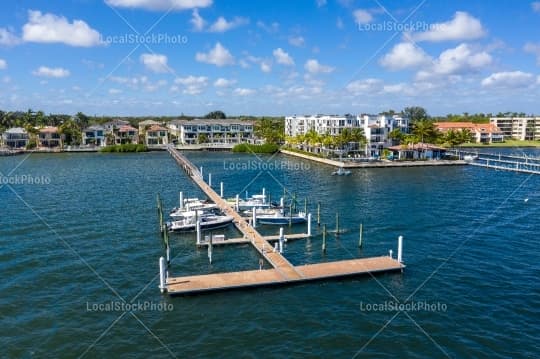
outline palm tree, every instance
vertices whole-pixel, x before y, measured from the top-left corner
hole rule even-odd
[[[412,134],[423,143],[430,142],[436,142],[437,136],[438,138],[439,132],[435,128],[433,122],[426,120],[415,122]]]

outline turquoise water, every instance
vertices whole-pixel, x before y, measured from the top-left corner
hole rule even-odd
[[[285,192],[295,193],[301,204],[307,196],[310,210],[314,214],[317,200],[322,204],[322,221],[333,229],[336,211],[348,232],[339,237],[329,236],[326,255],[321,252],[321,236],[286,244],[285,255],[294,264],[383,255],[397,248],[397,236],[404,235],[405,273],[281,287],[172,298],[161,294],[157,288],[158,258],[164,253],[157,233],[156,194],[160,193],[168,209],[176,205],[180,189],[190,196],[202,195],[165,152],[139,154],[66,154],[21,156],[0,158],[0,172],[14,183],[23,176],[42,179],[41,184],[20,183],[0,188],[0,348],[2,357],[186,357],[411,357],[415,358],[454,357],[526,358],[539,356],[540,306],[539,192],[540,176],[494,171],[471,167],[354,170],[350,177],[332,177],[330,167],[282,156],[254,158],[250,155],[223,153],[189,153],[189,158],[212,174],[215,189],[224,181],[226,196],[259,192],[264,186],[276,201]],[[214,248],[213,263],[209,265],[206,250],[196,250],[193,235],[172,235],[172,276],[258,268],[258,254],[248,246]],[[151,307],[110,310],[105,305],[119,305],[124,301]],[[417,305],[400,312],[392,310],[390,301]],[[364,225],[364,248],[357,248],[359,223]],[[276,228],[261,228],[263,233],[276,233]],[[424,303],[430,304],[430,310],[417,308]],[[238,234],[231,228],[226,233],[231,236]]]

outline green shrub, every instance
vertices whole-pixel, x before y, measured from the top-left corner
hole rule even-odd
[[[243,144],[238,144],[233,147],[232,151],[238,153],[264,153],[271,154],[276,152],[279,150],[279,146],[275,144],[267,143],[268,144],[257,145],[242,143]]]

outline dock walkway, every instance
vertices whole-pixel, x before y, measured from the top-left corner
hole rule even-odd
[[[388,256],[332,262],[294,266],[278,251],[274,251],[270,242],[274,237],[264,237],[254,228],[205,182],[199,170],[187,158],[172,147],[168,147],[168,151],[176,161],[209,198],[226,214],[233,217],[233,222],[238,229],[243,234],[243,238],[223,241],[231,244],[250,243],[266,260],[274,269],[270,269],[201,275],[166,278],[166,289],[169,294],[187,294],[208,291],[294,283],[370,273],[401,270],[405,267],[401,262]],[[288,235],[291,240],[301,235]]]

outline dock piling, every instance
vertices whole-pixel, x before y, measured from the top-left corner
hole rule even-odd
[[[284,212],[284,197],[281,197],[280,200],[280,209],[282,215]]]
[[[213,241],[212,243],[213,237],[212,239],[213,235],[212,232],[209,237],[208,254],[209,263],[212,264],[213,244]]]
[[[212,176],[210,172],[208,175],[208,184],[211,188],[212,186]]]
[[[235,209],[238,213],[239,209],[239,194],[236,194],[235,201]]]
[[[196,222],[196,231],[197,241],[197,245],[200,245],[201,243],[201,231],[200,222],[198,219]]]
[[[336,230],[335,228],[336,235],[339,235],[339,214],[340,213],[336,212]]]
[[[310,212],[307,216],[307,233],[308,237],[311,237],[312,233],[311,222],[312,216]]]
[[[179,194],[179,207],[180,209],[184,209],[184,208],[183,191],[180,191]]]
[[[326,253],[326,225],[323,225],[323,238],[322,249],[323,253]]]
[[[402,258],[402,254],[403,240],[403,236],[399,236],[398,239],[398,251],[397,258],[398,262],[403,263]]]
[[[266,202],[266,191],[264,187],[262,189],[262,194],[263,198],[262,196],[263,204],[267,203]]]
[[[317,226],[320,226],[320,202],[318,202],[317,205]]]
[[[392,258],[393,258],[393,251],[391,248],[389,251],[389,257]]]
[[[220,182],[220,197],[223,198],[224,196],[224,183],[222,182]]]
[[[165,260],[163,256],[162,255],[159,259],[160,280],[160,284],[159,286],[161,293],[164,293],[166,290],[167,289],[166,284],[166,279]]]
[[[283,249],[284,235],[284,231],[283,227],[280,227],[279,240],[279,253],[283,254]]]
[[[252,227],[255,228],[257,227],[256,207],[253,207],[252,212]]]
[[[358,247],[360,248],[362,247],[363,233],[363,225],[361,222],[359,232],[359,238]]]

